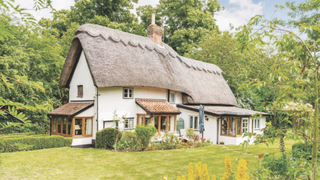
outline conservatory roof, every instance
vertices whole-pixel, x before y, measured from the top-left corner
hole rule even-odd
[[[204,108],[205,114],[216,116],[251,116],[255,114],[259,114],[263,116],[269,116],[269,114],[268,113],[251,110],[240,108],[232,106],[205,106]],[[199,112],[199,106],[191,105],[184,105],[178,104],[177,107],[190,110],[193,111]]]
[[[57,108],[48,113],[48,115],[53,116],[74,116],[80,113],[93,106],[93,102],[69,102],[71,103],[64,104],[64,105]]]
[[[149,114],[180,114],[181,112],[175,107],[171,104],[166,101],[167,100],[157,99],[136,99],[136,103]]]

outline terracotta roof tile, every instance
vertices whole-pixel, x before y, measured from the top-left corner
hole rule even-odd
[[[74,115],[80,111],[85,109],[93,105],[93,102],[71,102],[73,103],[68,103],[61,106],[55,109],[48,113],[48,115],[59,115],[70,116]]]
[[[168,114],[168,113],[179,114],[181,113],[178,109],[171,104],[166,101],[167,100],[149,99],[136,99],[136,103],[148,113],[151,114],[156,113],[154,114],[159,114],[163,113]]]

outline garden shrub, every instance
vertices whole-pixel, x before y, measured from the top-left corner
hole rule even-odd
[[[148,147],[151,140],[152,136],[154,136],[157,131],[154,126],[150,125],[145,126],[139,125],[137,125],[135,129],[135,132],[138,140],[141,144],[141,149],[143,150],[147,148]]]
[[[112,149],[115,144],[115,141],[121,139],[122,134],[118,129],[112,128],[106,128],[102,130],[101,130],[96,133],[96,137],[95,146],[96,148],[111,149]]]
[[[122,135],[121,139],[117,142],[117,149],[119,150],[123,150],[127,148],[131,149],[129,150],[131,151],[136,150],[137,146],[136,136],[134,132],[126,131],[125,130],[122,134]]]
[[[188,128],[186,131],[186,136],[190,139],[194,140],[195,136],[196,136],[195,133],[194,129],[192,128]]]
[[[36,135],[38,136],[34,135],[32,136],[28,136],[20,137],[22,136],[14,137],[5,137],[1,139],[4,143],[2,144],[2,148],[3,152],[28,151],[33,150],[50,148],[63,147],[71,147],[72,142],[72,138],[70,137],[66,138],[61,136],[51,135],[53,136]]]
[[[313,145],[311,141],[309,141],[306,147],[305,143],[301,142],[296,143],[292,145],[292,149],[293,157],[300,158],[304,158],[308,160],[311,160],[312,158],[312,149]],[[320,160],[319,157],[320,159],[320,153],[318,153],[318,160]],[[320,150],[320,146],[319,145],[318,151]]]
[[[171,133],[167,133],[169,134],[165,134],[163,137],[162,143],[161,143],[165,150],[172,149],[174,149],[178,144],[179,146],[180,142],[177,136]]]
[[[4,129],[0,131],[0,134],[9,134],[16,133],[14,134],[21,133],[29,133],[40,134],[45,133],[45,127],[41,126],[37,124],[26,124],[25,126],[21,127],[12,127],[4,128]]]

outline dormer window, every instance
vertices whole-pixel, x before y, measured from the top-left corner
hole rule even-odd
[[[78,96],[76,97],[80,98],[83,98],[83,85],[78,85]]]
[[[171,91],[170,96],[170,103],[174,104],[175,102],[175,93],[172,93]]]
[[[126,99],[132,99],[133,97],[133,88],[123,88],[123,98]]]

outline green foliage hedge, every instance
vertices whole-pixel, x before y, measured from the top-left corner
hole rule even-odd
[[[142,150],[146,149],[148,147],[151,140],[152,136],[154,136],[157,131],[154,126],[150,125],[145,126],[139,125],[137,125],[135,130],[136,136],[138,140],[139,142],[140,140]]]
[[[111,149],[112,149],[115,143],[116,137],[118,141],[120,138],[121,140],[122,133],[118,130],[114,128],[104,128],[106,129],[101,130],[96,133],[96,137],[95,146],[96,148]]]
[[[49,148],[64,147],[71,147],[72,142],[72,138],[70,137],[65,138],[65,137],[53,135],[52,136],[38,135],[25,136],[21,137],[22,136],[17,135],[17,137],[14,136],[10,137],[5,137],[0,139],[1,146],[2,152],[7,152],[26,151]]]
[[[312,149],[313,145],[311,141],[310,142],[309,141],[307,146],[306,148],[305,143],[301,142],[296,143],[292,145],[293,156],[296,157],[300,158],[304,158],[308,160],[311,160],[312,156]],[[320,145],[318,148],[318,158],[320,157]],[[320,160],[320,159],[319,159],[318,160],[318,161]]]

